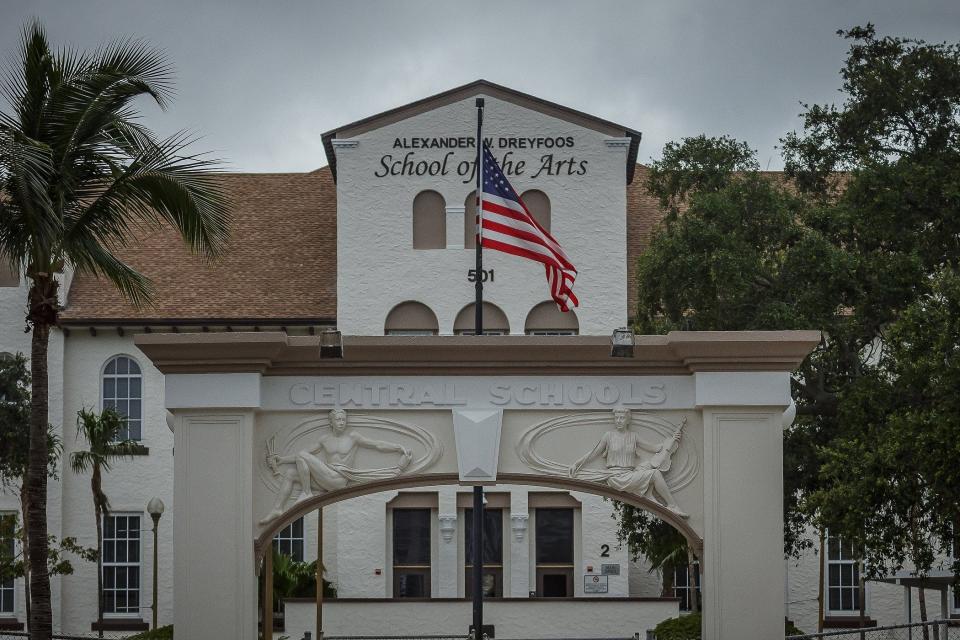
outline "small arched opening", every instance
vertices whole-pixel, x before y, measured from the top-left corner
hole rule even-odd
[[[579,326],[577,316],[573,311],[561,312],[554,301],[544,301],[533,307],[525,320],[525,334],[530,335],[561,336],[566,335],[579,335]]]
[[[384,329],[384,335],[406,336],[437,335],[440,327],[435,313],[425,304],[415,301],[405,301],[393,307],[386,317]]]
[[[483,335],[507,335],[511,332],[506,314],[497,306],[488,302],[482,302]],[[457,314],[454,324],[454,335],[475,335],[475,302],[466,306]]]

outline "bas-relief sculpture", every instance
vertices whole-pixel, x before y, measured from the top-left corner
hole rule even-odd
[[[677,504],[673,492],[690,483],[696,477],[698,462],[692,447],[686,451],[677,473],[668,480],[666,475],[674,465],[673,457],[680,449],[686,417],[677,426],[653,414],[640,413],[638,422],[644,430],[659,438],[651,442],[632,429],[633,415],[629,409],[619,408],[608,414],[580,414],[549,420],[528,430],[520,440],[518,453],[522,461],[533,469],[554,475],[563,474],[572,477],[606,484],[612,488],[650,498],[682,517],[688,517]],[[559,429],[578,428],[600,424],[610,424],[612,418],[614,429],[606,431],[590,451],[569,465],[542,457],[535,451],[538,440]],[[604,470],[584,468],[596,458],[603,458]]]
[[[421,443],[426,451],[424,456],[414,462],[413,452],[409,447],[393,442],[371,438],[350,428],[346,411],[337,408],[328,412],[329,433],[320,436],[315,445],[287,454],[277,454],[275,435],[265,445],[265,463],[274,481],[265,483],[276,491],[276,499],[270,512],[259,522],[266,525],[282,515],[295,490],[299,487],[301,493],[297,502],[309,499],[316,494],[341,489],[348,485],[391,478],[429,466],[439,458],[442,452],[441,444],[430,434],[421,428],[366,416],[355,418],[354,422],[362,426],[383,429],[408,436]],[[355,467],[357,455],[361,449],[400,454],[396,464],[388,467],[362,469]],[[289,441],[298,440],[304,433],[293,433]]]

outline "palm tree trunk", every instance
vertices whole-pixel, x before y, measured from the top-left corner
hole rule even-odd
[[[697,588],[699,570],[699,566],[696,562],[696,557],[692,551],[688,549],[688,583],[690,586],[690,609],[691,613],[699,613],[699,600]]]
[[[103,544],[102,527],[105,514],[101,502],[98,497],[101,493],[101,471],[98,463],[94,462],[92,471],[91,486],[95,504],[97,543],[97,609],[98,637],[103,638],[103,619],[104,609],[102,560],[103,552],[102,548]]]
[[[24,565],[24,588],[27,628],[28,633],[30,628],[30,613],[31,609],[30,586],[30,577],[29,552],[28,546],[29,542],[29,502],[27,493],[24,487],[21,487],[20,497],[21,503],[22,527],[22,538],[21,542]]]
[[[28,548],[32,605],[30,615],[30,640],[50,640],[52,633],[51,589],[47,563],[48,553],[48,534],[46,513],[47,499],[48,445],[48,347],[50,326],[56,322],[56,283],[51,276],[36,275],[29,293],[30,313],[29,318],[32,324],[31,370],[32,382],[30,441],[26,487],[28,498],[28,517],[30,525],[28,533]]]

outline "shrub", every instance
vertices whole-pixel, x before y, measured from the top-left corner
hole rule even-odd
[[[173,625],[168,625],[162,627],[135,635],[128,638],[127,640],[172,640],[173,636]]]
[[[699,640],[701,637],[701,617],[700,612],[666,620],[657,625],[654,630],[657,640]]]
[[[657,640],[701,640],[701,617],[700,612],[666,620],[657,625],[654,631]],[[789,620],[785,620],[785,636],[803,635],[803,632],[793,625]]]

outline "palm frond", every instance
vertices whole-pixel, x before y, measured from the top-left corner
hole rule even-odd
[[[228,236],[229,210],[226,197],[216,177],[217,161],[196,155],[184,155],[192,140],[182,132],[155,144],[143,138],[127,140],[138,147],[138,154],[129,165],[118,172],[110,183],[85,207],[67,221],[66,233],[68,238],[73,234],[95,228],[103,238],[111,237],[122,238],[127,232],[126,224],[131,215],[146,223],[166,222],[178,230],[194,252],[216,255],[223,246]]]
[[[78,272],[106,278],[114,284],[124,297],[137,307],[141,307],[149,303],[153,289],[149,279],[119,259],[90,233],[67,239],[64,245],[64,251],[69,257],[71,263]]]

